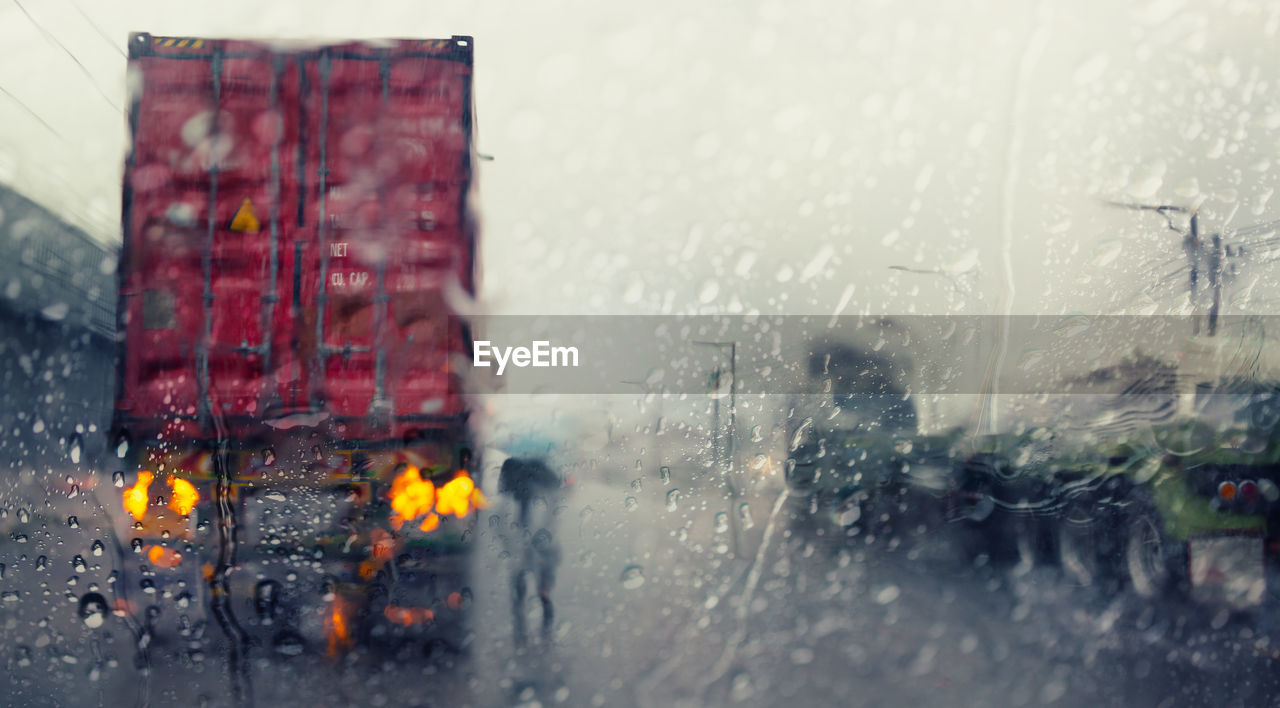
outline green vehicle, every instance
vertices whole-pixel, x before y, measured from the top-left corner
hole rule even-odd
[[[981,531],[990,547],[1013,547],[1058,560],[1067,576],[1080,584],[1114,588],[1126,585],[1142,597],[1154,599],[1174,595],[1240,609],[1263,603],[1280,545],[1280,438],[1239,420],[1222,427],[1198,417],[1107,436],[1085,435],[1045,446],[1058,436],[1043,428],[1018,436],[988,436],[957,462],[952,519]]]

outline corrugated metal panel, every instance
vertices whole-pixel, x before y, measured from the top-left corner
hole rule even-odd
[[[466,330],[452,317],[442,292],[451,281],[474,293],[475,243],[466,204],[471,185],[471,38],[339,45],[284,51],[260,42],[138,36],[131,41],[131,64],[142,86],[130,110],[133,144],[125,176],[126,265],[121,285],[127,352],[119,411],[137,426],[168,421],[176,437],[208,437],[216,429],[233,432],[259,429],[263,419],[298,413],[324,413],[343,424],[343,435],[358,438],[396,437],[439,418],[464,414],[459,381],[448,354],[467,352]]]

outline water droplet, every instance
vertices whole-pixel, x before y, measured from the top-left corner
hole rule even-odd
[[[1029,349],[1023,352],[1017,364],[1018,368],[1024,371],[1032,371],[1046,359],[1046,355],[1044,351],[1037,349]]]
[[[17,665],[21,667],[26,667],[30,666],[32,662],[31,657],[31,649],[24,645],[17,647],[15,652]]]
[[[24,524],[29,522],[30,517],[29,512],[24,508],[20,508],[16,514],[17,521]]]
[[[82,573],[87,572],[87,565],[85,559],[80,555],[78,554],[73,557],[72,561],[73,569],[78,573]]]
[[[48,558],[44,555],[40,555],[36,560],[35,565],[35,569],[39,571],[47,570],[48,564]]]
[[[677,530],[676,534],[677,540],[683,543],[687,541],[689,537],[689,532],[687,527],[683,526]]]
[[[639,505],[637,499],[633,496],[628,495],[624,501],[624,509],[627,511],[635,511]]]
[[[66,318],[70,310],[70,306],[64,302],[60,302],[51,304],[42,309],[41,313],[46,318],[53,321],[60,321]]]
[[[875,603],[882,605],[887,605],[892,603],[900,596],[900,588],[896,585],[888,585],[878,591],[875,597]]]
[[[629,590],[638,588],[645,583],[645,578],[643,574],[643,568],[638,565],[629,565],[623,569],[619,579],[624,588]]]
[[[738,509],[739,517],[742,522],[743,529],[753,529],[754,523],[748,503],[741,503]]]
[[[119,459],[124,459],[127,455],[129,446],[128,439],[122,436],[117,443],[116,454]],[[124,473],[117,473],[122,476]]]
[[[716,513],[714,520],[714,528],[717,533],[724,533],[729,529],[728,514],[724,511]]]
[[[123,488],[125,483],[124,473],[122,471],[114,472],[112,477],[113,485],[117,488]]]
[[[42,433],[46,429],[46,425],[42,419],[36,419],[32,427],[32,432],[37,434]]]
[[[77,435],[71,438],[68,452],[73,464],[79,464],[81,459],[82,449],[82,445],[80,437]]]
[[[190,605],[192,598],[191,593],[183,591],[175,597],[175,605],[180,609],[187,609]]]
[[[1094,265],[1100,267],[1104,267],[1109,265],[1115,261],[1121,254],[1123,247],[1123,242],[1119,240],[1110,240],[1099,245],[1094,249],[1093,260]]]
[[[92,543],[90,548],[92,555],[97,556],[102,556],[104,552],[105,548],[101,540],[94,540]]]
[[[143,543],[142,539],[138,538],[133,538],[130,543],[131,548],[134,553],[141,553],[143,549]]]
[[[79,529],[79,522],[77,516],[72,515],[67,517],[67,523],[68,527],[75,529]]]
[[[0,596],[0,600],[7,603],[17,602],[20,598],[20,593],[17,591],[4,591]]]
[[[272,580],[264,580],[257,583],[254,593],[254,606],[259,619],[264,625],[271,624],[275,619],[281,587],[279,582]]]
[[[265,466],[273,466],[276,459],[276,454],[274,448],[268,447],[263,452],[263,462]]]
[[[666,495],[666,507],[667,511],[672,512],[677,511],[680,493],[679,488],[672,488]]]
[[[304,650],[304,646],[302,638],[295,633],[289,631],[285,631],[276,635],[273,641],[273,648],[275,652],[287,657],[293,657],[302,654]]]
[[[637,478],[632,480],[630,484],[632,491],[637,493],[641,492],[643,487],[642,478]]]
[[[286,496],[280,491],[273,490],[268,492],[264,495],[266,499],[277,502],[282,502],[286,501]]]
[[[86,594],[80,599],[78,615],[88,628],[98,628],[104,624],[108,613],[108,603],[102,594],[91,592]]]
[[[660,469],[660,479],[663,485],[668,485],[671,483],[671,469],[667,466],[661,466]]]

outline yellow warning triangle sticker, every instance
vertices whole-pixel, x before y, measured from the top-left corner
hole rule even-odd
[[[246,233],[259,233],[261,225],[256,213],[254,206],[249,198],[245,198],[233,218],[229,227],[231,231]]]

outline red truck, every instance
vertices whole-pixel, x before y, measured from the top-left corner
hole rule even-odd
[[[119,533],[142,576],[117,581],[117,613],[128,615],[173,598],[182,619],[207,597],[216,619],[236,637],[235,597],[254,606],[261,624],[292,627],[283,640],[303,648],[323,634],[331,652],[350,646],[374,614],[397,626],[425,623],[466,604],[465,575],[441,570],[460,567],[475,509],[483,506],[464,387],[471,332],[450,304],[477,291],[476,222],[470,209],[474,187],[473,40],[469,37],[307,45],[138,34],[129,37],[131,145],[125,166],[118,322],[118,385],[112,434],[126,470],[116,477]],[[288,618],[273,617],[289,596],[299,608]]]

